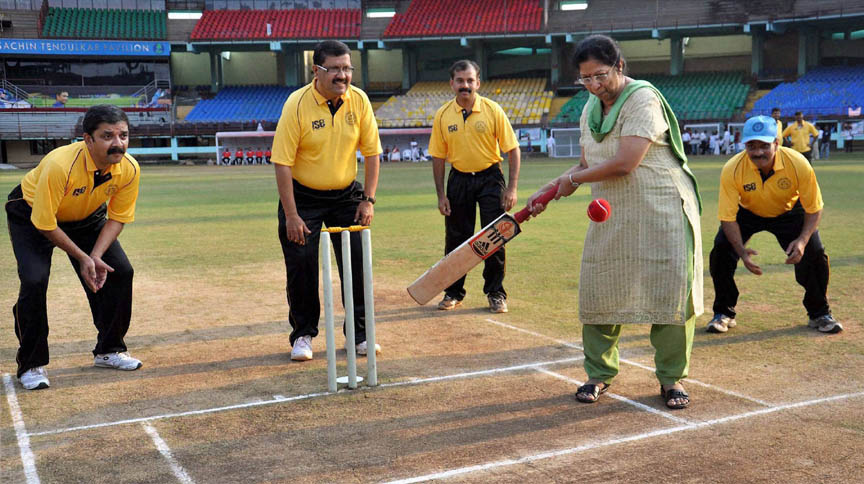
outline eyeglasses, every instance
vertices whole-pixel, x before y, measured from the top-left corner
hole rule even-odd
[[[341,67],[326,67],[316,64],[316,66],[324,71],[324,72],[332,74],[336,74],[340,72],[346,75],[353,74],[355,68],[350,66]]]
[[[576,82],[583,85],[589,85],[593,81],[599,83],[603,83],[608,77],[613,69],[610,69],[603,73],[578,78]]]

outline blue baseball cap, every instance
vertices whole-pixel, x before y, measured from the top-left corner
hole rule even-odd
[[[768,143],[774,142],[777,138],[777,123],[774,118],[767,116],[755,116],[748,119],[744,124],[741,143],[746,143],[752,140],[756,140]]]

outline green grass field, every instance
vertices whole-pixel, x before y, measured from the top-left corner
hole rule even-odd
[[[144,166],[136,222],[127,226],[120,238],[139,275],[206,280],[208,284],[245,286],[242,267],[283,264],[277,238],[275,183],[271,167],[206,167]],[[582,242],[588,221],[584,211],[591,198],[589,189],[582,188],[572,197],[555,203],[549,210],[526,225],[523,233],[508,246],[508,270],[505,286],[510,294],[511,306],[532,319],[548,319],[551,326],[564,315],[575,313]],[[383,164],[372,232],[377,283],[404,287],[443,255],[444,221],[438,213],[429,164]],[[864,224],[860,223],[864,204],[860,181],[864,179],[864,160],[837,155],[828,162],[818,162],[816,169],[826,206],[820,232],[832,263],[830,294],[836,316],[843,320],[857,319],[864,305],[859,289],[864,278]],[[760,252],[758,260],[767,273],[758,278],[742,270],[737,274],[742,291],[742,315],[754,324],[770,326],[776,318],[805,318],[800,306],[801,290],[794,282],[792,268],[783,264],[784,255],[771,235],[762,232],[750,244]],[[703,248],[706,272],[706,308],[710,307],[712,293],[707,260],[718,225],[716,214],[717,185],[723,158],[702,157],[690,163],[700,183],[705,208],[702,218]],[[551,161],[530,159],[524,162],[519,186],[520,206],[536,188],[564,170],[573,160]],[[17,290],[15,264],[8,237],[1,237],[2,306],[12,306]],[[483,304],[480,270],[468,274],[468,302]],[[0,172],[0,192],[7,193],[21,180],[24,170]],[[771,304],[777,311],[747,312],[747,301]],[[62,258],[54,263],[56,269],[69,264]]]

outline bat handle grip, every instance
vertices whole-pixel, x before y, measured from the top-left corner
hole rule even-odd
[[[534,205],[539,205],[544,206],[550,202],[556,195],[558,188],[557,184],[545,192],[539,197],[534,201]],[[527,206],[514,215],[517,222],[521,224],[524,220],[528,219],[531,213]]]

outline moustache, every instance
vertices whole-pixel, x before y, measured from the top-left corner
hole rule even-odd
[[[460,88],[459,91],[461,93],[470,93],[473,91],[469,88]]]
[[[108,155],[117,154],[125,154],[126,150],[122,148],[117,147],[113,147],[108,149],[107,153]]]

